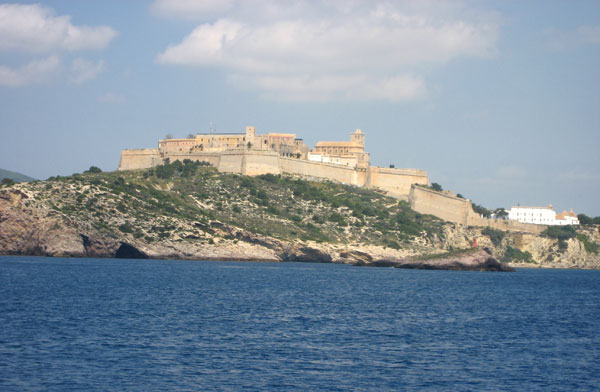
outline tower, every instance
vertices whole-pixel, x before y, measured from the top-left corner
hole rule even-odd
[[[357,129],[355,132],[351,133],[351,141],[354,142],[355,142],[364,147],[365,137],[365,136],[360,129]]]
[[[247,126],[246,128],[246,132],[245,139],[246,143],[250,143],[254,145],[255,143],[256,132],[256,128],[253,126]]]

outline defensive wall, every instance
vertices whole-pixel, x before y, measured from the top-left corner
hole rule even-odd
[[[357,168],[336,164],[284,157],[275,151],[239,148],[216,152],[170,152],[162,155],[158,149],[123,150],[118,170],[132,170],[149,168],[162,164],[167,157],[172,161],[188,159],[195,161],[208,162],[222,172],[254,176],[264,174],[292,174],[314,179],[325,179],[352,185],[385,191],[389,196],[410,202],[411,208],[420,213],[433,215],[450,222],[469,226],[488,227],[500,230],[538,234],[547,227],[543,225],[526,224],[511,220],[500,220],[483,218],[474,212],[470,201],[456,196],[449,192],[438,192],[424,186],[428,185],[427,173],[417,169],[400,169],[375,167]]]
[[[134,170],[153,167],[162,164],[163,160],[159,154],[158,149],[127,149],[123,151],[122,149],[118,170]]]
[[[341,165],[282,157],[279,160],[282,173],[294,174],[309,178],[325,179],[358,186],[365,186],[366,182],[366,169],[357,169]]]
[[[512,220],[490,219],[482,217],[473,210],[472,204],[469,200],[457,197],[447,192],[439,192],[431,189],[416,185],[412,185],[409,194],[409,201],[412,209],[423,214],[430,214],[451,222],[469,226],[483,227],[487,227],[499,230],[517,232],[522,232],[538,234],[548,227],[544,225],[528,224]]]
[[[410,193],[412,184],[428,185],[428,177],[426,171],[415,169],[404,169],[386,168],[370,166],[368,170],[368,174],[365,185],[368,188],[375,188],[385,190],[390,196],[401,199],[407,200]]]
[[[385,191],[391,196],[401,199],[408,200],[411,184],[415,183],[427,185],[428,181],[427,172],[415,169],[391,169],[369,166],[364,168],[285,157],[274,151],[239,148],[217,152],[178,152],[160,153],[158,149],[123,150],[118,170],[132,170],[148,168],[162,164],[164,160],[168,157],[171,161],[189,159],[193,161],[202,161],[210,163],[221,172],[242,174],[251,176],[269,173],[274,174],[286,173],[316,179],[322,179],[335,181],[347,184]]]

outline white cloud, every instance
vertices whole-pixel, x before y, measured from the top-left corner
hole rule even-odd
[[[421,70],[426,67],[437,66],[461,57],[487,57],[494,54],[498,24],[473,12],[463,12],[467,17],[444,5],[437,9],[426,2],[421,8],[410,2],[375,3],[358,1],[336,2],[300,2],[294,5],[298,12],[294,17],[275,2],[258,1],[250,12],[244,2],[237,3],[228,16],[198,26],[178,44],[171,45],[157,56],[157,62],[164,64],[221,68],[229,72],[231,81],[243,87],[257,88],[265,97],[274,99],[319,100],[337,98],[352,99],[372,99],[393,101],[417,99],[423,96],[427,90]]]
[[[59,71],[60,67],[60,59],[56,56],[51,56],[40,60],[34,60],[19,68],[12,68],[0,65],[0,85],[15,87],[38,83],[42,83],[48,80],[53,75]]]
[[[107,93],[97,98],[97,101],[100,103],[122,105],[126,103],[126,99],[122,94],[111,92],[107,92]]]
[[[76,84],[81,84],[88,81],[93,79],[101,73],[105,71],[105,66],[104,61],[100,60],[96,62],[91,61],[80,58],[76,58],[71,65],[71,72],[70,81]]]
[[[95,49],[103,49],[118,35],[117,31],[107,26],[76,26],[72,24],[70,16],[55,16],[51,9],[38,5],[0,4],[0,50],[10,50],[36,53],[58,51],[69,51]]]
[[[162,16],[183,18],[188,19],[195,19],[220,14],[231,9],[233,2],[232,0],[156,0],[151,7],[154,13]]]
[[[560,51],[584,45],[600,45],[600,25],[591,26],[589,25],[584,25],[572,30],[563,31],[554,29],[547,29],[542,31],[541,34],[545,41],[545,45],[550,49]]]

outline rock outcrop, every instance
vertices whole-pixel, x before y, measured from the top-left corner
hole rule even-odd
[[[376,260],[369,262],[359,261],[352,264],[359,266],[388,267],[411,269],[455,270],[484,271],[497,271],[502,272],[514,271],[514,268],[503,264],[493,257],[491,251],[487,248],[471,251],[461,252],[460,254],[450,255],[421,259],[417,258],[413,259],[387,260]]]

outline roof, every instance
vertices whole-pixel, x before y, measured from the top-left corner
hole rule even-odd
[[[512,206],[511,209],[545,209],[552,210],[552,206],[541,207],[537,206]]]
[[[268,136],[277,136],[294,137],[295,139],[296,135],[297,134],[283,133],[274,133],[270,132],[269,131]]]
[[[218,133],[198,133],[195,135],[202,136],[222,136],[220,135],[227,136],[237,135],[240,136],[244,136],[247,134],[243,133],[226,133],[220,132]]]
[[[179,142],[184,141],[195,142],[195,139],[191,138],[171,138],[169,139],[163,139],[158,141],[161,142]]]
[[[576,214],[575,214],[572,209],[570,212],[567,212],[566,210],[556,215],[556,219],[564,220],[566,217],[570,217],[577,218]]]
[[[321,141],[316,144],[316,147],[358,147],[362,148],[363,146],[360,144],[355,142],[343,141],[337,141],[339,142],[331,141]]]

